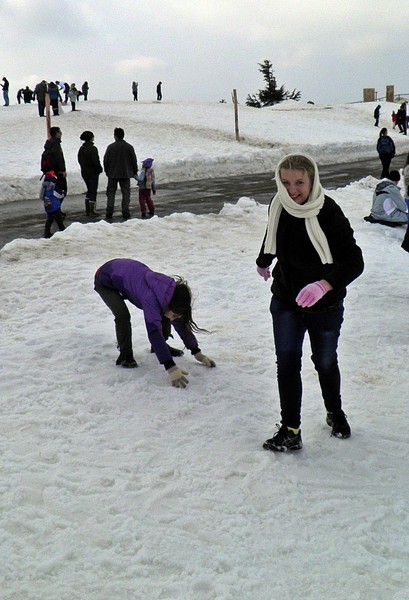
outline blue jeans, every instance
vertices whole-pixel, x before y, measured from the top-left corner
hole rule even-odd
[[[281,409],[281,424],[296,428],[300,427],[301,417],[302,381],[301,382],[302,348],[305,334],[308,330],[312,351],[312,361],[317,372],[326,410],[331,413],[341,410],[341,379],[338,365],[337,348],[343,318],[344,308],[342,304],[337,306],[333,309],[315,313],[289,306],[273,296],[271,301],[270,310],[272,314],[275,346],[277,361],[277,376]]]

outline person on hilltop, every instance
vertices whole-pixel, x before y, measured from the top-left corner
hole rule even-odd
[[[381,179],[388,176],[391,162],[396,153],[395,145],[393,140],[388,134],[387,128],[382,128],[379,135],[376,148],[380,160],[382,164],[382,168]]]
[[[108,179],[106,194],[107,198],[106,216],[107,220],[112,220],[115,204],[115,198],[118,182],[122,193],[122,215],[125,220],[130,219],[130,212],[129,208],[130,202],[130,177],[135,178],[138,172],[138,167],[136,154],[133,146],[124,140],[125,133],[122,128],[118,127],[114,129],[114,137],[115,141],[108,146],[103,159],[104,169]]]
[[[37,99],[39,116],[44,118],[45,106],[45,102],[47,90],[47,83],[44,79],[40,82],[36,84],[34,91],[34,99]]]
[[[25,104],[29,103],[33,100],[34,96],[34,93],[27,85],[22,91],[24,102]]]
[[[132,85],[132,89],[133,99],[134,101],[138,101],[138,82],[133,81]]]
[[[386,179],[382,181],[377,185],[373,194],[373,198],[371,212],[369,216],[363,218],[368,222],[381,224],[394,227],[407,224],[408,219],[406,203],[401,195],[398,185],[400,178],[400,173],[396,170],[392,170]]]
[[[374,126],[377,127],[379,126],[380,113],[381,109],[381,105],[378,104],[374,111],[374,116],[373,114],[375,121]]]
[[[81,90],[84,97],[84,101],[87,101],[88,97],[89,87],[89,85],[87,81],[85,81],[82,85]]]
[[[6,77],[4,77],[2,78],[3,84],[0,84],[3,90],[4,106],[9,106],[9,82]]]
[[[396,123],[399,129],[399,133],[402,133],[403,135],[407,135],[407,103],[402,103],[399,108],[397,112],[396,121]]]
[[[69,99],[71,103],[71,112],[77,111],[76,110],[76,104],[78,100],[79,93],[80,93],[77,89],[75,85],[75,83],[72,83],[69,90],[68,95]]]
[[[59,88],[57,84],[52,81],[48,83],[48,91],[50,102],[53,112],[53,116],[58,116],[59,114],[59,108],[58,104],[60,97],[61,99]]]
[[[98,150],[94,144],[94,135],[92,131],[84,131],[80,136],[80,140],[84,141],[78,152],[78,159],[81,169],[81,174],[87,188],[85,200],[85,205],[86,215],[99,216],[95,211],[96,205],[99,176],[103,171],[103,169],[100,162]]]
[[[192,294],[187,282],[181,277],[174,278],[152,270],[146,265],[139,261],[123,258],[117,258],[106,263],[97,270],[94,281],[96,291],[114,315],[117,343],[120,353],[115,365],[127,368],[137,367],[133,352],[131,318],[125,299],[143,311],[148,338],[160,363],[167,371],[170,384],[175,387],[184,388],[188,385],[187,371],[177,368],[163,333],[163,320],[168,320],[197,361],[210,368],[215,367],[215,362],[201,352],[194,333],[207,330],[200,329],[194,321],[192,315]]]
[[[147,216],[146,210],[148,206],[148,213],[150,217],[154,216],[155,208],[151,194],[156,195],[156,185],[154,169],[152,167],[154,159],[152,158],[148,158],[143,161],[141,170],[136,178],[139,191],[139,203],[141,211],[141,215],[144,220]]]
[[[156,88],[157,100],[157,101],[161,101],[162,99],[162,83],[163,82],[159,81]]]
[[[302,381],[301,377],[302,349],[305,333],[309,334],[314,366],[317,372],[326,411],[326,422],[331,428],[333,437],[350,438],[351,430],[342,406],[340,369],[338,365],[337,346],[344,314],[343,301],[346,295],[346,287],[363,272],[364,266],[361,249],[357,245],[349,222],[336,202],[324,194],[315,161],[305,154],[289,154],[278,163],[275,174],[278,191],[270,203],[267,229],[256,264],[258,273],[266,281],[271,277],[270,266],[277,259],[273,272],[271,310],[277,363],[277,377],[281,411],[281,425],[276,433],[262,445],[267,450],[283,452],[302,449],[301,423]]]
[[[61,146],[62,136],[62,130],[58,127],[55,126],[50,128],[50,138],[45,142],[41,160],[41,169],[43,173],[50,171],[54,171],[57,178],[57,187],[63,194],[65,198],[67,194],[67,175],[64,154]]]

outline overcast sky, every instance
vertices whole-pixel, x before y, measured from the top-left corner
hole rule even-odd
[[[132,98],[131,87],[133,79],[139,82],[140,101],[154,100],[158,80],[163,81],[163,100],[198,100],[211,101],[230,100],[232,88],[237,88],[240,103],[244,103],[248,93],[256,93],[264,84],[257,63],[269,59],[273,64],[278,84],[289,90],[301,90],[303,102],[334,103],[361,101],[363,87],[375,87],[379,97],[385,96],[385,85],[394,84],[396,93],[409,93],[409,0],[223,0],[57,0],[0,0],[0,78],[6,76],[10,82],[12,104],[18,88],[27,85],[33,86],[42,79],[75,82],[79,87],[86,79],[90,86],[90,99],[126,100]]]

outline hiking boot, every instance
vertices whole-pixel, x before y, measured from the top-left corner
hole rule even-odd
[[[126,357],[124,357],[120,354],[117,360],[116,359],[116,364],[117,366],[121,366],[125,368],[134,368],[138,367],[137,363],[134,358],[132,354]]]
[[[345,413],[341,410],[336,412],[327,412],[326,422],[332,429],[331,435],[341,439],[343,438],[345,439],[351,437],[351,430],[349,425],[347,421]]]
[[[302,442],[301,433],[301,429],[297,434],[287,428],[287,426],[283,425],[280,427],[277,425],[278,430],[271,439],[266,440],[263,445],[263,449],[281,452],[300,450],[303,446]]]

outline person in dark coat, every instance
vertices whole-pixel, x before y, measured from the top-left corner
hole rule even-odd
[[[160,363],[167,371],[171,385],[184,389],[188,383],[187,372],[177,367],[163,334],[163,319],[168,320],[181,338],[196,360],[208,367],[215,367],[215,362],[201,352],[194,332],[204,331],[197,326],[192,317],[192,296],[188,284],[180,277],[174,278],[151,270],[147,265],[135,260],[123,258],[117,258],[106,263],[97,270],[94,282],[96,291],[114,315],[117,341],[120,352],[116,365],[128,368],[133,368],[138,366],[133,356],[131,318],[125,299],[143,311],[148,338]]]
[[[380,116],[381,105],[379,105],[375,108],[374,112],[374,116],[375,120],[374,126],[378,127],[379,126],[379,122]]]
[[[161,101],[162,99],[162,83],[163,82],[159,81],[156,88],[157,100],[157,101]]]
[[[138,170],[137,158],[133,146],[124,140],[125,131],[121,128],[115,128],[114,133],[114,142],[108,146],[103,159],[104,169],[108,179],[106,194],[107,198],[106,217],[108,220],[112,219],[115,205],[115,196],[118,184],[119,183],[122,194],[122,214],[124,219],[130,219],[130,213],[129,207],[130,203],[130,177],[135,178],[137,174]]]
[[[88,94],[89,88],[88,82],[86,80],[82,85],[82,86],[81,90],[84,97],[84,101],[87,101]]]
[[[48,93],[50,101],[50,104],[52,108],[54,117],[59,115],[59,108],[58,104],[60,97],[61,99],[59,88],[57,84],[55,82],[51,81],[48,85]]]
[[[31,103],[31,102],[33,99],[33,92],[27,85],[22,91],[24,102],[25,103]]]
[[[18,90],[16,98],[17,98],[17,100],[18,104],[21,104],[21,100],[23,96],[23,90],[24,92],[23,88],[22,88]]]
[[[0,84],[3,90],[4,106],[9,106],[9,82],[6,77],[4,77],[2,78],[3,84]]]
[[[270,265],[277,258],[273,271],[271,310],[277,361],[277,377],[281,409],[281,426],[274,436],[263,444],[264,449],[277,451],[298,450],[302,448],[301,423],[302,380],[301,375],[302,346],[305,334],[308,330],[312,351],[312,359],[317,372],[327,414],[326,421],[332,430],[332,435],[342,438],[350,438],[351,430],[342,407],[337,349],[344,311],[343,303],[347,286],[362,273],[364,266],[362,253],[356,242],[349,222],[336,202],[324,194],[320,183],[317,165],[312,158],[302,154],[290,154],[282,159],[277,166],[275,175],[278,191],[270,204],[267,230],[256,262],[259,275],[266,281],[270,278]]]
[[[382,128],[379,135],[376,148],[382,165],[381,179],[387,177],[388,177],[390,168],[391,162],[396,153],[396,148],[393,140],[388,134],[387,128]]]
[[[62,130],[58,127],[50,127],[50,138],[45,143],[44,150],[49,152],[51,154],[52,166],[52,170],[55,171],[57,178],[57,187],[63,194],[65,198],[67,194],[67,176],[65,160],[61,145],[62,137]],[[65,216],[64,212],[62,216]]]
[[[132,85],[132,89],[133,99],[134,101],[138,101],[138,82],[133,81]]]
[[[45,80],[40,81],[35,87],[34,92],[34,99],[37,99],[39,116],[44,118],[45,106],[45,99],[47,91],[47,84]]]
[[[96,205],[98,185],[99,176],[103,171],[100,161],[98,151],[94,144],[94,134],[90,131],[84,131],[79,138],[84,142],[78,152],[78,159],[81,169],[81,174],[87,188],[85,203],[86,215],[99,216],[95,211]]]
[[[402,103],[400,107],[397,112],[396,121],[397,126],[398,124],[399,132],[405,135],[407,135],[407,103]]]

